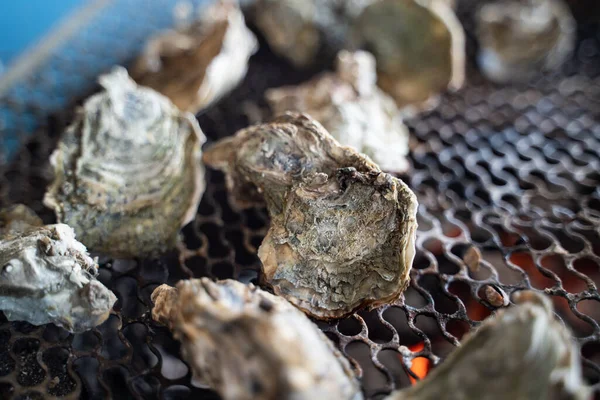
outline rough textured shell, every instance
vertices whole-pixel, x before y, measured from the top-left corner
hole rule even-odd
[[[74,122],[66,131],[51,158],[56,178],[47,191],[44,201],[47,206],[55,210],[58,220],[74,228],[78,238],[91,250],[117,256],[145,256],[167,250],[176,244],[179,228],[193,219],[204,188],[204,170],[200,162],[200,145],[206,140],[192,114],[180,112],[168,99],[151,89],[138,86],[129,78],[123,68],[118,67],[110,74],[99,78],[104,91],[89,98],[78,113]]]
[[[353,26],[352,36],[356,45],[367,49],[374,54],[377,64],[379,86],[395,99],[399,107],[411,106],[417,110],[434,104],[437,94],[448,89],[459,89],[464,82],[465,66],[465,36],[461,25],[455,15],[451,4],[446,0],[377,0],[363,9]]]
[[[478,29],[477,33],[480,46],[478,62],[483,73],[490,79],[497,82],[520,81],[526,80],[534,76],[544,69],[548,70],[558,68],[570,55],[575,46],[576,32],[576,23],[567,5],[561,0],[527,0],[490,3],[483,6],[477,15]]]
[[[0,239],[0,307],[9,321],[26,321],[34,325],[53,323],[72,332],[80,332],[93,328],[106,320],[113,305],[116,301],[115,295],[94,278],[97,273],[97,264],[88,255],[85,247],[75,239],[73,230],[65,224],[58,224],[39,227],[29,226],[23,233],[21,229],[10,231]],[[28,224],[24,223],[20,227],[24,227]]]
[[[301,313],[284,300],[254,287],[230,279],[215,283],[206,278],[178,282],[176,289],[163,284],[151,294],[154,303],[153,318],[162,323],[169,325],[182,344],[182,354],[192,369],[194,379],[218,391],[225,400],[257,400],[362,399],[360,388],[348,362],[314,324]]]
[[[228,185],[236,203],[245,206],[264,197],[271,219],[270,228],[259,249],[265,281],[279,294],[315,318],[325,319],[343,317],[362,307],[384,303],[397,298],[407,286],[414,253],[417,202],[414,194],[402,181],[382,172],[369,158],[335,141],[319,123],[304,114],[287,113],[268,123],[247,128],[213,146],[204,154],[207,163],[226,172]]]
[[[394,101],[377,87],[376,80],[375,60],[371,54],[361,51],[354,52],[342,51],[337,56],[337,69],[335,73],[325,73],[308,82],[295,87],[285,87],[267,90],[266,96],[271,108],[276,115],[289,111],[299,111],[309,114],[323,125],[341,144],[350,146],[372,158],[382,170],[399,173],[407,171],[408,165],[406,158],[408,151],[408,130],[403,124]]]
[[[37,216],[33,210],[22,204],[17,204],[0,210],[0,238],[9,234],[24,232],[32,228],[42,226],[43,224],[42,220]]]
[[[591,398],[589,388],[584,385],[581,373],[579,349],[573,341],[571,333],[555,318],[550,298],[530,290],[515,294],[515,306],[497,311],[495,315],[490,317],[473,333],[468,336],[454,353],[422,381],[411,388],[393,393],[386,400],[435,400],[446,398],[448,393],[454,394],[452,398],[468,400],[490,400],[523,399],[533,400],[560,399],[586,400]]]
[[[209,106],[238,85],[245,75],[249,58],[256,52],[258,45],[256,38],[247,27],[236,0],[219,0],[214,4],[202,10],[198,19],[189,23],[184,23],[178,30],[165,32],[150,40],[143,53],[135,62],[131,70],[131,76],[141,85],[150,87],[162,93],[181,109],[195,113]]]

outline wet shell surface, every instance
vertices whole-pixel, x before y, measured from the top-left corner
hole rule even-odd
[[[196,121],[191,114],[179,111],[168,99],[151,89],[136,85],[122,67],[116,67],[110,74],[100,77],[99,81],[105,90],[88,99],[78,112],[74,122],[66,131],[51,158],[56,178],[48,189],[43,203],[55,211],[59,222],[66,223],[74,229],[79,240],[91,250],[117,257],[149,256],[168,250],[176,245],[179,229],[193,219],[205,184],[200,148],[205,139]]]
[[[435,105],[438,94],[448,89],[459,89],[464,82],[465,68],[465,33],[452,8],[452,3],[446,0],[375,0],[364,8],[352,26],[352,36],[354,45],[367,50],[374,54],[377,62],[378,80],[379,86],[397,101],[398,107],[416,111]]]
[[[495,400],[518,399],[539,400],[554,399],[591,400],[591,391],[583,382],[580,364],[580,350],[573,340],[572,335],[566,327],[555,318],[551,300],[545,295],[531,291],[522,291],[514,295],[515,305],[506,309],[498,310],[495,315],[488,317],[476,331],[468,336],[454,353],[423,380],[411,388],[392,393],[386,400],[437,400],[445,398],[452,392],[454,399],[475,400]]]
[[[270,228],[258,251],[262,264],[264,282],[273,288],[276,294],[281,295],[311,316],[321,319],[340,318],[366,306],[374,306],[395,300],[408,286],[410,269],[414,256],[417,202],[414,193],[400,180],[380,170],[369,158],[348,147],[340,145],[318,122],[305,114],[287,113],[266,124],[256,125],[240,131],[235,136],[221,140],[204,154],[206,163],[225,172],[234,203],[240,206],[249,206],[264,198],[271,218]]]
[[[95,278],[98,266],[94,260],[88,256],[85,246],[75,240],[74,232],[69,226],[62,224],[42,226],[29,225],[27,218],[0,237],[0,307],[9,321],[26,321],[34,325],[53,323],[71,332],[82,332],[90,329],[105,321],[118,298]],[[12,210],[5,210],[4,215],[11,214]],[[13,222],[18,220],[13,212]],[[35,215],[29,209],[28,216]]]
[[[395,102],[377,87],[375,60],[371,54],[361,51],[354,52],[342,51],[338,54],[336,72],[327,72],[306,83],[296,86],[269,89],[266,93],[266,97],[273,112],[278,115],[288,111],[297,111],[307,113],[320,122],[341,144],[350,146],[370,157],[385,171],[398,173],[405,172],[408,167],[407,159],[409,134],[400,117]]]
[[[249,285],[231,280],[220,281],[216,283],[206,278],[178,282],[176,288],[163,285],[154,290],[151,298],[155,304],[152,314],[154,319],[169,326],[173,331],[175,338],[181,341],[183,357],[191,367],[193,379],[216,390],[224,400],[273,400],[286,399],[303,400],[322,399],[359,400],[363,398],[358,382],[348,362],[313,322],[283,299]]]
[[[524,1],[504,1],[487,4],[480,9],[477,15],[477,34],[480,46],[478,62],[483,73],[491,80],[498,82],[525,81],[540,73],[540,71],[556,69],[571,55],[575,45],[576,35],[576,23],[567,5],[561,0],[526,0]]]
[[[207,8],[201,9],[196,19],[191,22],[185,19],[179,22],[179,29],[164,32],[149,41],[144,51],[134,63],[130,71],[132,77],[141,85],[151,87],[166,96],[182,110],[196,113],[212,104],[239,84],[246,74],[249,58],[258,50],[258,43],[255,37],[247,27],[236,0],[218,0]]]

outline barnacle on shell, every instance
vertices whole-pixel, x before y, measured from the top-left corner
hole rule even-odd
[[[383,171],[405,172],[408,167],[406,156],[408,152],[408,131],[402,122],[395,102],[377,87],[376,80],[375,60],[371,54],[361,51],[354,52],[342,51],[337,55],[337,69],[335,73],[324,73],[310,81],[295,87],[286,87],[270,89],[266,92],[266,97],[274,113],[278,115],[289,110],[307,113],[320,122],[341,144],[351,146],[372,158]]]
[[[184,23],[178,29],[164,32],[151,39],[143,52],[134,63],[130,71],[132,77],[138,84],[150,87],[170,98],[173,103],[183,110],[195,113],[207,107],[236,87],[246,74],[249,58],[256,52],[258,45],[256,38],[247,27],[236,0],[219,0],[200,12],[196,20]]]
[[[86,248],[76,240],[73,231],[69,226],[62,224],[38,226],[36,221],[30,218],[32,214],[28,212],[27,217],[20,225],[12,225],[16,228],[5,232],[0,238],[0,307],[9,321],[26,321],[34,325],[53,323],[72,332],[81,332],[93,328],[106,320],[113,305],[116,301],[116,296],[96,279],[97,265],[93,259],[88,256]],[[18,218],[13,212],[13,222]],[[35,221],[36,225],[28,224]],[[10,210],[3,215],[10,214]]]
[[[74,122],[66,131],[51,158],[56,178],[48,189],[44,201],[46,205],[54,210],[59,221],[67,224],[74,229],[78,237],[90,250],[120,257],[155,255],[176,245],[179,228],[193,219],[204,188],[204,169],[200,162],[200,146],[205,139],[196,121],[191,114],[182,112],[165,97],[151,89],[136,85],[128,76],[125,69],[118,67],[98,80],[105,90],[89,98],[78,112]]]
[[[436,400],[447,398],[470,400],[496,400],[519,399],[535,400],[558,399],[587,400],[591,398],[591,391],[583,382],[580,364],[580,350],[573,340],[571,333],[563,324],[555,319],[551,300],[547,296],[531,291],[522,291],[514,296],[516,305],[499,311],[484,321],[480,327],[466,338],[461,345],[439,366],[422,381],[410,388],[392,393],[386,400]]]
[[[363,398],[358,383],[348,362],[318,328],[309,319],[283,299],[249,285],[231,280],[213,282],[206,278],[178,282],[176,289],[163,284],[152,293],[152,300],[155,304],[152,313],[154,319],[169,326],[173,331],[175,338],[181,341],[183,357],[190,365],[194,379],[214,389],[226,400],[305,400],[320,399],[359,400]]]
[[[490,79],[497,82],[520,81],[529,79],[543,70],[550,70],[559,67],[572,52],[575,45],[576,33],[576,23],[567,5],[561,0],[525,0],[523,1],[505,1],[486,4],[479,11],[477,15],[478,27],[477,31],[480,47],[478,62],[483,73]]]
[[[378,81],[379,86],[396,100],[399,107],[411,106],[418,109],[429,106],[435,101],[437,94],[448,89],[459,89],[464,82],[465,68],[465,36],[461,25],[454,13],[451,2],[447,0],[375,0],[364,8],[353,24],[352,33],[354,44],[373,53],[377,61]]]
[[[205,153],[205,162],[226,172],[228,185],[234,201],[241,206],[251,205],[264,198],[271,218],[271,226],[257,253],[262,262],[263,278],[275,291],[312,316],[322,319],[343,317],[362,307],[373,306],[394,300],[407,288],[414,251],[417,203],[415,194],[400,180],[381,171],[370,159],[349,147],[341,146],[318,122],[303,114],[287,113],[266,124],[253,126],[219,142]]]

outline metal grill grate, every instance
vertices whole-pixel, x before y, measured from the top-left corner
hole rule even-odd
[[[526,86],[502,87],[485,82],[471,65],[468,85],[458,93],[445,95],[438,109],[407,122],[413,135],[412,174],[404,178],[417,193],[420,200],[418,241],[411,286],[397,303],[330,324],[318,323],[328,336],[356,363],[367,397],[380,398],[394,388],[410,385],[409,364],[414,357],[425,357],[434,365],[455,348],[463,334],[479,323],[501,299],[522,288],[534,288],[552,295],[559,316],[572,328],[582,348],[585,376],[592,385],[600,383],[600,295],[597,289],[600,275],[600,39],[597,26],[582,27],[576,56],[558,74],[549,74]],[[219,397],[208,389],[191,386],[189,370],[179,357],[179,346],[166,329],[153,323],[149,318],[150,294],[157,285],[191,277],[234,278],[247,282],[257,280],[260,267],[256,252],[269,223],[265,210],[255,209],[239,212],[230,207],[222,174],[208,170],[208,186],[195,221],[183,229],[183,247],[157,260],[102,260],[100,279],[120,297],[115,311],[103,326],[76,336],[53,326],[39,327],[0,320],[0,398],[181,399],[215,399]],[[286,62],[272,55],[263,42],[260,52],[252,59],[247,79],[234,93],[198,118],[211,142],[244,127],[266,108],[261,96],[267,87],[301,82],[318,71],[294,72]],[[69,118],[67,113],[50,117],[9,165],[0,166],[0,206],[20,201],[34,208],[49,224],[54,218],[40,203],[50,177],[47,159]],[[470,7],[466,4],[458,11],[467,31],[471,31]],[[469,54],[473,55],[474,41],[469,36]]]

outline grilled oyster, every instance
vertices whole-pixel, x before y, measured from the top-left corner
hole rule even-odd
[[[75,240],[74,231],[68,226],[63,224],[49,225],[40,227],[31,225],[27,222],[38,222],[30,218],[33,214],[27,213],[27,219],[0,237],[0,309],[10,321],[26,321],[34,325],[53,323],[72,332],[82,332],[105,322],[116,299],[115,295],[95,279],[97,272],[97,264],[88,256],[85,246]]]
[[[68,128],[51,158],[56,177],[46,193],[44,203],[54,210],[59,221],[73,227],[79,239],[90,249],[117,257],[143,256],[152,255],[175,246],[180,227],[193,219],[204,187],[204,171],[200,161],[200,145],[205,139],[196,121],[191,114],[180,112],[168,99],[148,88],[137,86],[128,76],[124,68],[117,67],[110,74],[100,77],[99,82],[106,90],[89,98],[79,111],[73,124]]]
[[[326,73],[300,86],[271,89],[266,92],[267,100],[276,115],[289,110],[306,112],[320,122],[341,144],[348,145],[369,156],[385,171],[404,172],[409,167],[406,158],[408,151],[408,133],[399,116],[399,112],[393,100],[377,88],[376,81],[375,61],[372,55],[361,51],[355,52],[341,51],[337,58],[337,71],[333,73]]]
[[[362,394],[348,362],[310,320],[284,300],[254,287],[230,279],[215,283],[206,278],[178,282],[176,289],[163,284],[153,292],[152,299],[155,304],[152,314],[154,319],[168,325],[174,332],[174,336],[182,342],[182,354],[191,367],[194,378],[216,390],[225,400],[326,399],[362,399]]]
[[[527,0],[523,1],[506,1],[487,4],[481,8],[477,16],[478,28],[477,33],[481,49],[478,55],[478,63],[483,73],[490,79],[497,82],[522,81],[532,78],[542,70],[550,70],[559,67],[571,53],[575,45],[576,33],[576,23],[567,5],[560,0]]]
[[[233,137],[224,139],[205,152],[205,162],[225,171],[229,188],[238,204],[245,206],[264,197],[271,219],[271,226],[258,251],[265,281],[274,291],[315,318],[324,319],[343,317],[362,307],[375,305],[393,300],[407,287],[414,253],[417,202],[414,194],[402,181],[382,172],[369,158],[336,142],[318,122],[303,114],[286,113],[267,124],[257,125],[240,131]]]
[[[583,383],[580,366],[579,348],[574,342],[570,333],[563,324],[555,319],[551,301],[545,296],[532,291],[523,291],[515,295],[515,306],[497,311],[495,315],[485,320],[475,333],[471,334],[455,352],[425,379],[409,389],[397,391],[385,399],[390,400],[436,400],[447,397],[452,392],[452,398],[468,400],[494,400],[517,399],[539,400],[552,399],[569,399],[578,400],[591,399],[591,392]]]
[[[131,70],[131,75],[139,84],[153,88],[171,99],[173,103],[183,110],[195,113],[209,106],[238,85],[247,72],[248,59],[257,51],[258,43],[255,37],[246,26],[244,19],[236,0],[219,0],[199,13],[199,18],[191,23],[182,23],[178,30],[167,31],[150,40],[141,56],[135,61]]]
[[[33,210],[22,204],[17,204],[10,207],[0,210],[0,237],[10,234],[21,233],[26,231],[29,229],[42,226],[43,224],[42,220],[37,216]]]
[[[353,25],[353,38],[355,45],[366,49],[373,53],[377,61],[378,79],[379,86],[396,100],[399,107],[411,106],[417,109],[425,107],[433,103],[438,93],[447,89],[459,89],[464,82],[465,68],[465,36],[461,25],[453,12],[451,3],[446,0],[377,0],[364,8]]]

